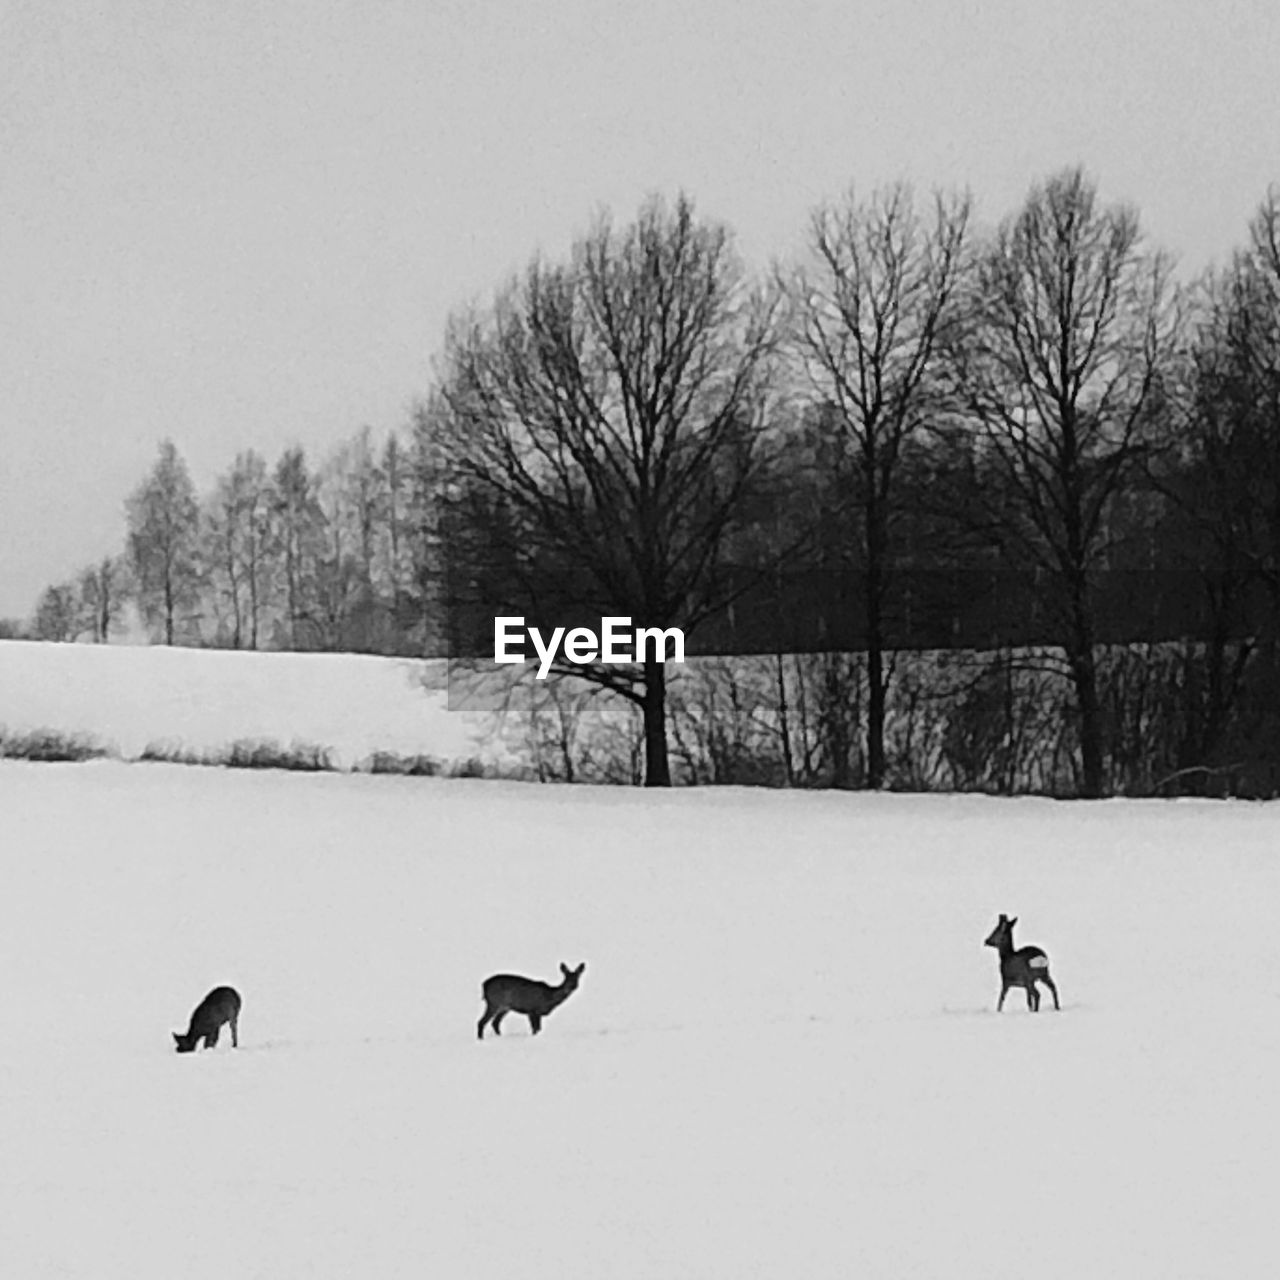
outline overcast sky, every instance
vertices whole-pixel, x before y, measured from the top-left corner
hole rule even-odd
[[[1231,252],[1270,181],[1280,181],[1280,6],[1273,1],[1105,0],[885,0],[678,0],[400,1],[166,0],[0,0],[0,616],[29,616],[40,590],[124,543],[123,501],[172,436],[202,492],[243,448],[269,456],[298,441],[316,457],[366,423],[379,435],[406,422],[454,306],[487,295],[538,248],[559,256],[602,204],[629,218],[647,192],[689,190],[703,213],[729,222],[752,265],[794,250],[810,206],[855,184],[862,190],[895,178],[972,188],[985,220],[1013,209],[1032,182],[1064,164],[1084,162],[1109,198],[1135,201],[1150,235],[1193,269]]]

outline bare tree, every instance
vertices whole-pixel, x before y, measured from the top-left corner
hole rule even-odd
[[[342,627],[348,644],[361,650],[385,648],[389,642],[392,595],[381,572],[387,562],[383,549],[388,537],[388,510],[387,479],[374,447],[371,429],[367,425],[332,454],[323,470],[321,490],[335,547],[341,544],[343,571],[350,579],[351,598],[344,603]]]
[[[70,583],[49,585],[44,591],[38,602],[32,625],[33,638],[45,641],[64,642],[75,641],[83,629],[75,586]]]
[[[126,570],[119,558],[107,556],[82,571],[77,581],[79,611],[86,628],[92,635],[95,643],[107,643],[123,609],[126,597]]]
[[[198,561],[198,503],[187,469],[171,440],[162,442],[155,467],[127,502],[129,556],[136,586],[138,603],[145,622],[161,630],[165,643],[172,645],[198,603],[200,584]]]
[[[371,461],[367,449],[361,450],[357,441],[334,450],[317,470],[314,493],[320,533],[313,569],[313,593],[310,617],[322,648],[336,651],[348,647],[353,637],[352,621],[370,598],[369,575],[373,564],[371,506],[360,501],[372,484],[361,473]]]
[[[404,470],[404,498],[401,553],[404,561],[405,605],[402,616],[407,638],[414,637],[416,650],[430,656],[443,656],[446,650],[448,588],[443,536],[449,509],[449,463],[445,457],[432,415],[422,406],[415,411],[409,444],[401,459]]]
[[[1152,480],[1177,513],[1163,537],[1176,559],[1200,573],[1209,623],[1202,654],[1194,644],[1187,648],[1187,672],[1182,681],[1185,716],[1176,772],[1206,786],[1248,685],[1246,677],[1260,649],[1263,664],[1275,666],[1275,647],[1280,638],[1280,188],[1271,188],[1250,223],[1250,243],[1224,267],[1207,272],[1198,289],[1180,402],[1182,411],[1171,419],[1166,448],[1153,460]]]
[[[237,455],[231,468],[218,482],[205,510],[205,555],[210,581],[230,616],[232,648],[259,648],[261,625],[274,593],[276,566],[276,538],[272,518],[274,495],[264,459],[252,449]]]
[[[835,434],[855,530],[854,561],[859,566],[867,645],[866,783],[871,788],[882,787],[885,775],[885,712],[890,673],[886,665],[886,608],[902,505],[900,477],[907,450],[940,407],[942,385],[937,372],[939,342],[952,318],[963,269],[970,201],[967,195],[935,195],[929,215],[919,213],[909,186],[896,184],[859,203],[851,191],[840,204],[822,206],[812,214],[808,235],[808,261],[786,281],[792,315],[792,344],[804,378],[822,411],[813,416],[821,432]]]
[[[201,513],[200,554],[211,599],[215,632],[214,643],[218,645],[229,643],[232,648],[239,649],[243,644],[245,604],[239,543],[240,525],[237,501],[228,477],[222,477]]]
[[[410,495],[411,463],[398,436],[392,431],[385,441],[379,464],[384,496],[383,513],[385,530],[383,579],[392,604],[398,604],[405,590],[409,575],[408,565],[410,541],[406,535]]]
[[[354,436],[337,447],[326,460],[321,470],[321,490],[332,537],[336,536],[354,563],[362,586],[370,592],[373,588],[379,535],[384,523],[384,481],[374,452],[371,427],[364,426]],[[340,533],[334,534],[334,526],[340,527]]]
[[[324,518],[317,501],[315,480],[309,468],[304,450],[299,446],[284,451],[274,471],[272,520],[274,545],[278,556],[283,590],[287,645],[292,649],[300,649],[306,642],[315,643],[318,627],[316,620],[317,566],[324,550]]]
[[[1196,397],[1187,435],[1209,491],[1198,514],[1219,540],[1227,535],[1248,564],[1250,575],[1262,583],[1280,615],[1280,188],[1272,188],[1251,221],[1249,246],[1236,254],[1228,268],[1210,275],[1205,292],[1207,303],[1195,346]]]
[[[1176,332],[1167,258],[1142,249],[1138,214],[1127,206],[1100,206],[1095,185],[1080,169],[1068,169],[1033,188],[1020,211],[1001,225],[977,270],[966,329],[952,348],[957,385],[970,424],[976,427],[987,483],[971,516],[982,520],[1011,562],[1038,572],[1060,634],[1077,704],[1082,794],[1097,797],[1104,787],[1103,735],[1098,693],[1093,579],[1107,548],[1105,518],[1110,502],[1132,482],[1144,450],[1146,431],[1162,396],[1161,367]]]
[[[747,284],[724,227],[700,221],[683,195],[672,206],[650,199],[632,224],[618,229],[605,214],[575,246],[570,263],[557,267],[538,260],[502,293],[489,315],[455,319],[449,332],[434,420],[455,475],[510,534],[503,551],[529,588],[557,573],[565,606],[631,617],[641,626],[694,628],[721,602],[724,541],[764,465],[767,387],[777,308]],[[599,666],[569,668],[635,701],[643,710],[647,786],[669,786],[664,664],[648,651],[639,670]]]

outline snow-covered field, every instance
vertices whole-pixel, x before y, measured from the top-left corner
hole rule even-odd
[[[239,739],[271,739],[286,747],[295,741],[329,747],[336,767],[352,768],[376,751],[435,754],[446,762],[489,754],[490,725],[484,717],[449,712],[442,662],[343,654],[300,654],[113,645],[101,646],[12,641],[0,643],[0,727],[14,734],[45,729],[90,735],[127,760],[138,757],[149,745],[182,746],[193,752],[215,751]]]
[[[662,793],[459,780],[252,772],[106,761],[74,765],[0,764],[0,1274],[13,1277],[448,1277],[452,1280],[776,1280],[1264,1278],[1276,1274],[1280,1135],[1280,807],[1246,804],[1049,801],[696,790]],[[587,963],[581,988],[533,1038],[513,1015],[499,1040],[475,1040],[481,978],[510,968],[552,979],[560,961]],[[1001,910],[1020,916],[1018,939],[1048,948],[1065,1008],[1029,1016],[1019,992],[995,1015],[996,956],[980,944]],[[225,981],[242,990],[241,1048],[178,1056],[170,1041],[204,991]],[[120,738],[101,681],[82,679],[77,727]],[[335,705],[350,705],[366,659],[333,659],[326,680]],[[142,738],[170,737],[169,695],[127,711]],[[191,724],[221,715],[209,675]],[[263,725],[271,704],[284,679],[261,690]]]

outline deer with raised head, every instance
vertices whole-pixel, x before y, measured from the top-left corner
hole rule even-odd
[[[211,991],[196,1007],[191,1016],[189,1027],[186,1033],[172,1033],[178,1053],[188,1053],[197,1048],[199,1041],[203,1040],[205,1048],[214,1048],[218,1042],[221,1026],[229,1023],[233,1047],[238,1048],[238,1018],[242,1003],[240,995],[231,987],[219,986]]]
[[[562,962],[560,968],[563,976],[560,985],[553,986],[545,982],[511,974],[499,974],[490,977],[481,985],[485,1008],[478,1025],[478,1039],[483,1039],[485,1027],[491,1023],[495,1035],[500,1035],[500,1024],[509,1011],[527,1016],[534,1036],[539,1033],[543,1019],[562,1003],[577,989],[585,967],[584,961],[574,970]]]
[[[1015,949],[1013,942],[1013,931],[1018,919],[1001,914],[995,927],[983,944],[997,949],[1000,964],[1001,990],[996,1012],[1000,1012],[1009,989],[1018,986],[1024,988],[1029,1011],[1039,1011],[1040,995],[1036,988],[1036,983],[1043,983],[1052,993],[1055,1009],[1060,1009],[1057,989],[1049,973],[1049,961],[1046,953],[1039,947],[1030,945]]]

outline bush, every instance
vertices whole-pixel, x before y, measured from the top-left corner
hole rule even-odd
[[[169,741],[148,743],[138,759],[145,762],[158,762],[200,766],[215,766],[254,769],[280,769],[308,772],[332,771],[336,768],[328,748],[309,743],[295,742],[286,747],[271,739],[240,739],[225,747],[202,751],[191,749]]]
[[[265,769],[269,768],[308,772],[331,771],[335,769],[329,749],[315,744],[294,741],[288,748],[273,740],[265,739],[257,740],[243,739],[235,741],[219,762],[231,768]]]
[[[70,734],[55,730],[40,729],[22,733],[10,733],[0,729],[0,757],[40,762],[76,762],[105,757],[113,753],[89,734]]]
[[[450,767],[448,773],[449,778],[464,778],[483,779],[491,775],[484,762],[477,757],[471,757],[467,759],[454,762]]]
[[[208,753],[196,752],[169,741],[160,741],[147,744],[137,759],[142,762],[153,762],[192,765],[205,765],[221,763]]]
[[[407,776],[437,776],[443,772],[443,763],[434,757],[425,754],[403,755],[388,751],[377,751],[357,766],[358,771],[376,774],[389,774]]]

